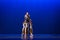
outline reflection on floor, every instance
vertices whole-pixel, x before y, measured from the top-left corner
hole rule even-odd
[[[28,38],[21,38],[21,34],[0,34],[0,40],[29,40],[27,39],[32,40],[46,40],[44,39],[49,40],[59,40],[60,38],[60,34],[34,34],[33,38],[29,38],[29,36],[28,34]]]

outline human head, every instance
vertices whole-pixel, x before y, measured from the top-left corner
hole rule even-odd
[[[27,11],[26,14],[27,15],[29,15]]]

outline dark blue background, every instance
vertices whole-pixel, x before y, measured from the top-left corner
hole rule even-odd
[[[52,34],[59,34],[60,32],[60,1],[58,0],[0,0],[0,34],[21,34],[22,26],[22,21],[23,23],[25,13],[28,11],[30,15],[33,22],[33,33],[36,34],[49,34],[47,33]]]

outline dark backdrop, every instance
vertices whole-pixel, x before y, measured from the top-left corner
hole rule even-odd
[[[0,0],[0,34],[21,34],[22,26],[22,21],[23,23],[25,13],[28,11],[30,15],[33,22],[33,33],[36,34],[59,34],[60,32],[60,1],[58,0]]]

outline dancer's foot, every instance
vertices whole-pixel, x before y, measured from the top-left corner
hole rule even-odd
[[[30,34],[30,38],[33,39],[33,34]]]
[[[26,33],[24,36],[24,39],[28,38],[27,37]]]

